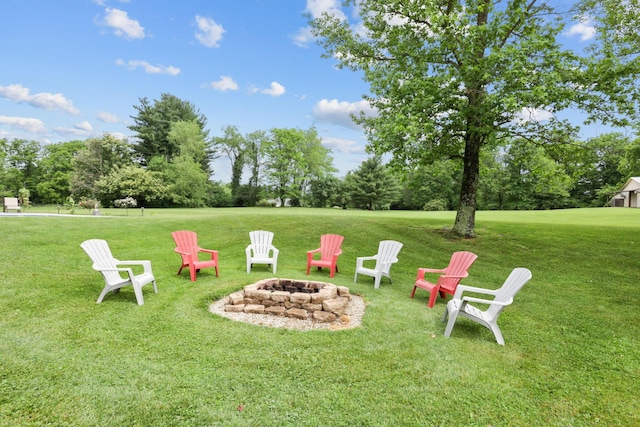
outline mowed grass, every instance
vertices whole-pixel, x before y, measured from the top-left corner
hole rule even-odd
[[[146,210],[102,210],[101,217],[0,216],[0,260],[0,426],[163,426],[168,425],[219,426],[399,426],[428,425],[527,426],[640,425],[640,295],[640,209],[590,209],[532,212],[478,212],[475,239],[451,239],[445,231],[453,224],[455,213],[346,211],[293,208],[279,209],[248,209]],[[310,278],[346,286],[366,299],[367,308],[362,327],[336,331],[295,331],[242,324],[207,312],[209,303],[271,274],[267,266],[257,266],[247,275],[244,251],[250,230],[273,230],[280,253],[277,277],[305,279],[306,251],[317,248],[321,233],[337,233],[345,236],[338,274],[332,281],[326,271],[312,270]],[[489,330],[463,319],[458,321],[450,338],[443,338],[443,299],[428,310],[426,292],[418,290],[414,299],[409,298],[418,267],[445,268],[453,251],[470,250],[479,255],[465,284],[497,289],[514,267],[528,267],[534,276],[499,319],[507,346],[498,346]],[[160,293],[144,286],[145,305],[137,306],[130,286],[95,303],[104,283],[79,245],[89,238],[107,239],[116,258],[151,260]],[[216,278],[212,269],[203,270],[193,283],[186,272],[176,276],[180,261],[169,233],[182,228],[198,232],[201,247],[219,250],[221,274]],[[373,290],[373,279],[363,276],[352,284],[356,256],[373,255],[382,239],[396,239],[405,244],[392,270],[393,284],[383,279],[380,289]]]

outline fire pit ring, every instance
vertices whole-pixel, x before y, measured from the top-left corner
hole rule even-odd
[[[219,303],[223,305],[223,311],[230,314],[239,313],[274,316],[300,320],[309,320],[322,323],[335,323],[349,317],[344,314],[349,304],[354,298],[350,293],[349,288],[324,282],[275,278],[269,278],[246,286],[241,290],[227,296]]]

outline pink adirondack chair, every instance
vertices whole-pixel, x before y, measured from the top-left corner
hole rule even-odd
[[[340,235],[332,234],[325,234],[321,236],[321,243],[319,248],[311,251],[307,251],[307,275],[309,275],[311,266],[317,266],[319,270],[323,267],[330,268],[330,276],[332,279],[338,270],[337,261],[339,256],[342,252],[341,247],[344,237]],[[320,254],[320,259],[314,258],[314,254]]]
[[[453,295],[461,279],[468,276],[468,270],[476,259],[477,255],[471,252],[463,251],[453,252],[449,265],[444,269],[439,269],[419,268],[417,274],[416,281],[411,296],[413,298],[417,288],[425,289],[430,292],[428,307],[432,308],[439,293],[442,298],[445,298],[447,293]],[[432,283],[425,279],[425,273],[441,273],[436,283]]]
[[[219,276],[218,257],[218,251],[214,250],[204,249],[198,246],[196,233],[191,231],[182,230],[173,232],[172,236],[176,244],[175,252],[181,254],[182,264],[177,274],[179,275],[184,267],[189,267],[191,281],[196,281],[196,274],[200,269],[214,267],[217,276]],[[211,259],[199,260],[199,253],[203,253],[210,254]]]

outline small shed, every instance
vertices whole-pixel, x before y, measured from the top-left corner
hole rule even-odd
[[[612,200],[612,206],[617,207],[631,207],[640,208],[640,177],[631,177],[625,184],[622,189],[618,191]]]

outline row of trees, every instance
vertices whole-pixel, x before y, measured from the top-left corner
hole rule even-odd
[[[209,139],[203,130],[204,118],[193,114],[194,107],[169,95],[152,104],[143,99],[134,127],[138,132],[138,143],[132,144],[110,135],[85,140],[43,145],[33,141],[0,139],[0,189],[4,195],[26,197],[37,204],[64,204],[70,197],[90,208],[97,202],[104,206],[112,206],[126,198],[133,198],[140,207],[254,206],[270,199],[289,200],[292,205],[373,209],[408,209],[449,210],[458,208],[458,194],[463,180],[463,165],[459,160],[449,159],[424,162],[401,176],[373,156],[342,178],[336,177],[330,150],[323,147],[315,129],[274,129],[243,134],[234,126],[223,127],[221,135]],[[640,139],[633,139],[613,132],[590,139],[550,147],[522,139],[511,140],[509,144],[482,152],[480,171],[482,179],[478,192],[478,208],[483,209],[542,209],[607,205],[611,197],[629,177],[640,175]],[[211,159],[224,154],[230,162],[232,174],[230,183],[212,181]],[[168,117],[162,120],[165,102],[183,106],[191,121]],[[166,134],[162,143],[159,131],[151,131],[156,125],[147,116],[163,124]],[[154,143],[144,140],[144,135],[153,135]]]

